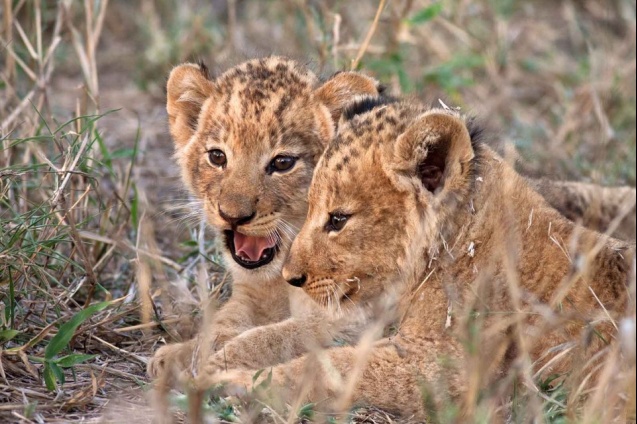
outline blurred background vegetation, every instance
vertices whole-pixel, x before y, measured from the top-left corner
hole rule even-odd
[[[527,1],[505,0],[454,1],[394,0],[387,3],[371,42],[358,67],[371,73],[388,85],[394,94],[416,94],[430,100],[442,98],[486,118],[493,118],[494,127],[521,151],[528,171],[541,175],[615,183],[635,183],[635,7],[632,1]],[[210,2],[149,1],[113,4],[105,25],[114,45],[127,45],[126,55],[119,49],[112,50],[119,60],[100,55],[104,61],[128,67],[139,87],[161,97],[164,76],[172,66],[185,60],[203,59],[218,71],[249,57],[271,54],[289,55],[311,64],[319,74],[349,68],[371,23],[378,5],[376,1],[332,1],[286,0],[278,1],[214,0]]]
[[[144,366],[161,336],[171,341],[189,336],[198,302],[227,279],[202,225],[187,213],[189,199],[182,189],[173,160],[164,107],[164,86],[170,67],[185,61],[204,60],[217,74],[245,59],[279,53],[300,60],[322,75],[354,66],[382,80],[390,92],[458,106],[486,120],[507,154],[518,155],[518,169],[527,175],[615,184],[635,185],[635,72],[635,0],[388,0],[362,58],[355,62],[379,6],[378,0],[84,0],[2,0],[0,7],[0,387],[0,421],[65,421],[98,416],[112,397],[144,384]],[[207,288],[191,283],[198,271],[210,273]]]

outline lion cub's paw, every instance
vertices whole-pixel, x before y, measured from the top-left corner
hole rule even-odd
[[[223,385],[223,391],[225,395],[242,397],[247,395],[253,389],[253,376],[256,371],[236,370],[207,372],[207,369],[192,380],[194,386],[200,391],[204,391],[209,389],[214,386]]]
[[[178,343],[166,345],[158,349],[149,361],[147,365],[147,375],[151,378],[156,378],[164,373],[168,367],[172,367],[176,372],[180,372],[188,368],[192,359],[192,342],[187,342],[185,343]]]

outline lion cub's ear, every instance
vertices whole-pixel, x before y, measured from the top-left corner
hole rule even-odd
[[[469,169],[467,165],[475,156],[470,135],[464,120],[441,110],[432,110],[422,115],[402,134],[398,138],[395,145],[395,153],[401,170],[411,173],[415,173],[426,190],[436,194],[444,190],[454,190],[462,187]]]
[[[355,72],[338,72],[318,88],[314,91],[315,98],[325,105],[331,114],[335,126],[338,122],[341,115],[346,106],[354,100],[357,96],[366,95],[371,95],[376,96],[381,94],[382,90],[380,83],[374,79],[361,73]]]
[[[200,111],[206,99],[212,95],[214,84],[209,78],[208,71],[205,65],[187,63],[175,67],[170,73],[167,84],[167,109],[170,131],[177,149],[184,146],[196,130]]]

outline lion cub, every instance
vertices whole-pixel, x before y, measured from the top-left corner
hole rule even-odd
[[[406,103],[386,103],[371,98],[356,104],[343,114],[338,133],[317,164],[309,194],[309,213],[283,268],[283,277],[332,313],[347,314],[363,308],[390,313],[388,321],[396,328],[395,336],[379,341],[367,350],[352,346],[332,348],[319,355],[307,355],[272,368],[272,383],[287,401],[319,400],[329,408],[344,409],[353,404],[368,404],[419,418],[426,416],[422,387],[446,379],[445,387],[452,396],[462,393],[476,380],[484,385],[515,364],[523,366],[527,353],[537,369],[543,366],[552,373],[579,372],[571,367],[573,359],[584,354],[585,359],[614,341],[613,321],[626,312],[628,295],[627,279],[634,256],[634,248],[573,224],[551,207],[504,161],[480,140],[480,131],[474,123],[455,112]],[[254,371],[235,370],[221,375],[213,365],[203,372],[196,383],[201,389],[221,380],[250,388]],[[463,365],[468,341],[461,329],[481,328],[480,353],[487,365],[476,374]],[[384,311],[378,304],[393,305]]]
[[[218,237],[227,268],[233,279],[233,296],[216,314],[205,337],[209,339],[197,353],[202,344],[195,340],[161,347],[149,362],[148,372],[151,377],[159,376],[168,365],[180,371],[190,366],[195,355],[207,355],[206,350],[212,351],[220,368],[261,367],[280,363],[307,351],[308,345],[329,346],[334,338],[347,338],[329,325],[323,315],[301,291],[291,291],[281,276],[281,268],[293,239],[303,223],[307,210],[307,192],[316,162],[333,136],[344,107],[359,95],[381,96],[381,88],[376,80],[357,72],[340,72],[323,82],[305,66],[285,57],[269,57],[245,62],[212,79],[204,65],[183,64],[171,71],[167,86],[167,107],[170,131],[175,143],[175,156],[182,169],[183,180],[194,196],[200,200],[208,222]],[[587,205],[600,198],[604,206],[617,204],[619,197],[599,196],[600,187],[544,181],[537,189],[574,219],[586,218]],[[603,219],[590,221],[608,223],[616,208],[603,208]],[[612,195],[617,190],[607,189]]]
[[[306,67],[288,58],[272,56],[248,61],[228,70],[216,78],[212,78],[204,65],[183,64],[173,69],[167,82],[167,108],[170,132],[175,143],[175,157],[181,168],[183,180],[193,195],[200,200],[207,220],[220,241],[219,246],[233,282],[233,294],[214,316],[204,345],[195,340],[163,346],[148,363],[148,375],[156,378],[168,367],[181,371],[189,367],[196,356],[211,354],[224,347],[223,351],[214,356],[221,367],[260,367],[282,362],[307,351],[306,343],[327,346],[332,342],[333,335],[320,310],[301,292],[290,293],[289,285],[281,278],[281,268],[290,246],[307,213],[307,193],[315,165],[327,144],[333,137],[342,109],[358,95],[380,95],[379,82],[361,73],[340,71],[323,82]]]

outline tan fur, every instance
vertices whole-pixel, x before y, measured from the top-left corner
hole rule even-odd
[[[219,209],[232,216],[255,215],[255,219],[235,230],[254,236],[273,235],[279,239],[279,252],[271,263],[255,269],[245,269],[235,263],[226,245],[221,243],[226,265],[233,278],[233,293],[230,299],[216,314],[206,338],[213,343],[212,350],[217,350],[236,336],[258,326],[259,333],[249,332],[229,345],[218,356],[225,366],[264,366],[278,363],[307,351],[303,339],[324,346],[333,340],[328,326],[323,325],[322,313],[310,302],[290,302],[289,287],[280,276],[280,270],[293,239],[303,222],[307,209],[307,192],[315,165],[334,132],[334,118],[338,118],[344,105],[357,95],[378,95],[378,82],[360,73],[342,72],[321,83],[314,74],[294,61],[279,56],[249,61],[229,70],[215,80],[210,80],[206,68],[192,64],[180,65],[172,71],[167,84],[167,107],[171,134],[175,142],[175,155],[181,167],[183,180],[194,195],[201,201],[208,221],[222,240],[224,231],[232,228],[220,215]],[[190,366],[199,344],[195,339],[184,343],[165,346],[159,349],[149,363],[148,374],[157,377],[168,364],[180,370]],[[293,169],[283,174],[266,174],[266,167],[271,159],[282,153],[299,158]],[[225,151],[229,163],[224,169],[212,166],[206,157],[212,148]],[[302,309],[298,314],[302,323],[292,318],[295,306]],[[276,346],[280,351],[273,351],[269,346]],[[306,333],[315,328],[311,337]]]
[[[538,368],[557,355],[548,349],[572,343],[568,355],[549,364],[548,373],[564,373],[578,356],[588,357],[606,345],[599,337],[583,337],[594,329],[610,342],[615,334],[609,319],[616,319],[627,307],[627,276],[635,249],[573,224],[548,205],[522,178],[488,147],[471,141],[466,122],[452,112],[405,104],[383,105],[339,125],[339,134],[318,163],[309,195],[308,218],[293,245],[282,274],[290,281],[305,275],[304,291],[335,314],[379,305],[396,296],[397,335],[376,343],[364,356],[362,371],[346,405],[338,400],[347,393],[347,379],[360,366],[361,349],[354,347],[332,348],[317,356],[307,355],[272,368],[272,383],[287,402],[320,401],[323,407],[342,409],[354,404],[368,404],[422,419],[426,418],[422,387],[435,387],[442,379],[449,394],[459,396],[477,379],[483,385],[523,357],[514,352],[528,352]],[[471,345],[462,329],[472,326],[482,329],[483,338],[476,347],[487,361],[484,369],[465,375],[463,346]],[[250,388],[254,371],[234,371],[219,375],[217,365],[204,370],[197,382],[200,388],[225,380]],[[329,230],[330,213],[350,216],[341,231]],[[460,365],[459,370],[443,365],[445,357]]]
[[[530,185],[539,193],[556,209],[566,217],[586,227],[602,233],[606,233],[622,240],[635,241],[636,223],[636,188],[626,186],[622,187],[608,187],[578,182],[558,182],[545,179],[529,180]]]
[[[338,120],[346,104],[360,94],[378,95],[378,82],[362,74],[349,72],[338,73],[323,84],[309,70],[286,58],[273,57],[247,62],[229,70],[215,80],[211,80],[205,67],[193,64],[180,65],[172,71],[167,84],[167,108],[171,132],[185,183],[202,202],[209,222],[219,235],[229,227],[219,216],[219,208],[235,216],[257,211],[257,218],[250,224],[240,229],[247,234],[262,235],[276,230],[283,235],[279,255],[272,263],[252,271],[243,269],[233,262],[225,245],[221,245],[234,285],[232,298],[217,313],[205,339],[211,341],[213,351],[226,347],[208,360],[220,368],[251,368],[279,363],[306,352],[309,347],[328,346],[334,338],[354,340],[352,328],[358,328],[359,323],[329,323],[320,311],[314,311],[303,299],[289,300],[301,297],[281,279],[280,270],[288,249],[305,216],[307,207],[306,195],[314,165],[334,132],[334,120]],[[148,374],[157,377],[168,364],[180,371],[193,363],[200,341],[191,341],[161,347],[149,362]],[[268,159],[283,151],[291,151],[304,159],[291,173],[274,177],[267,177],[263,171]],[[205,156],[212,147],[226,150],[230,165],[222,171],[211,166]],[[298,304],[299,313],[290,309]]]

